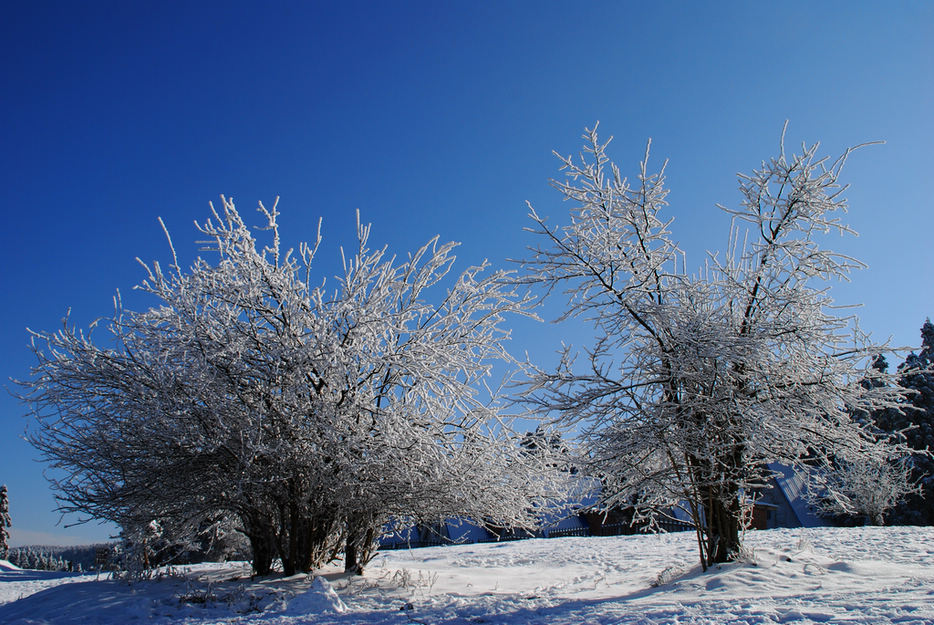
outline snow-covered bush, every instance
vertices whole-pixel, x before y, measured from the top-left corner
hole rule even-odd
[[[829,488],[832,494],[828,497],[816,496],[815,501],[818,510],[826,516],[835,517],[849,516],[859,518],[864,524],[883,525],[886,511],[893,508],[909,495],[918,492],[918,487],[912,480],[911,464],[908,457],[900,457],[892,459],[858,458],[847,461],[838,461],[834,467],[828,470],[824,480],[824,487]]]

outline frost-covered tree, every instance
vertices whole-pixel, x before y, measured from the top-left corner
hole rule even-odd
[[[326,289],[313,264],[320,236],[294,253],[281,250],[276,208],[260,208],[269,243],[259,243],[230,200],[199,228],[214,256],[183,270],[175,258],[167,271],[153,263],[139,288],[157,301],[147,311],[126,311],[118,300],[114,315],[104,324],[111,339],[102,345],[68,324],[56,333],[36,333],[34,343],[38,362],[24,394],[39,423],[31,440],[63,475],[55,483],[63,510],[112,520],[127,528],[145,528],[152,520],[194,533],[208,519],[234,514],[251,545],[255,571],[266,574],[277,556],[287,574],[310,570],[344,550],[349,570],[360,570],[384,524],[395,518],[422,520],[461,515],[519,525],[531,524],[536,497],[548,492],[547,465],[521,455],[505,420],[496,388],[488,383],[493,364],[506,361],[504,314],[525,312],[527,301],[517,295],[506,274],[480,265],[453,276],[454,246],[433,240],[404,260],[368,246],[369,227],[358,223],[356,253],[346,258],[335,288]]]
[[[725,253],[711,253],[696,273],[689,273],[671,229],[673,218],[666,216],[664,169],[651,174],[645,157],[636,179],[630,182],[610,160],[595,130],[588,130],[581,158],[560,157],[567,179],[553,183],[572,204],[570,223],[552,226],[530,206],[534,232],[541,242],[526,261],[524,282],[567,295],[567,307],[561,319],[582,318],[593,324],[597,336],[580,358],[567,346],[555,371],[538,370],[526,387],[525,398],[534,411],[554,413],[566,424],[580,427],[584,463],[591,474],[604,476],[604,506],[637,504],[639,521],[683,508],[696,526],[702,566],[735,558],[754,493],[768,484],[770,462],[782,462],[819,478],[833,462],[884,462],[904,451],[874,437],[869,427],[850,419],[853,408],[874,409],[896,404],[901,391],[893,385],[861,386],[866,361],[879,350],[854,331],[854,319],[838,316],[827,290],[828,281],[846,278],[859,262],[821,247],[820,238],[829,233],[850,233],[839,217],[846,208],[838,178],[848,152],[834,162],[817,156],[817,146],[804,146],[800,156],[781,152],[750,174],[738,176],[742,198],[739,208],[719,207],[733,220]]]
[[[6,485],[0,485],[0,559],[7,559],[10,551],[9,544],[10,535],[8,530],[12,525],[9,507],[8,491]]]

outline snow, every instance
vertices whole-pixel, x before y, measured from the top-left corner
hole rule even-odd
[[[325,612],[346,612],[347,608],[328,581],[322,577],[316,577],[308,589],[288,601],[287,614],[296,615],[304,615]]]
[[[318,575],[251,579],[244,563],[206,564],[161,570],[161,578],[134,584],[94,576],[18,570],[0,565],[0,623],[12,625],[153,623],[273,625],[428,624],[594,624],[731,623],[735,624],[896,623],[907,625],[934,623],[934,528],[802,528],[749,532],[742,561],[700,572],[692,533],[624,537],[543,539],[391,551],[379,554],[362,577],[342,575],[338,566],[327,568]]]

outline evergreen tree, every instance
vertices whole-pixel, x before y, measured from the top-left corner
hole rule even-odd
[[[911,353],[899,368],[900,384],[914,392],[908,398],[911,408],[904,413],[895,425],[887,423],[889,432],[904,430],[904,436],[909,446],[918,451],[912,458],[912,478],[920,483],[922,492],[909,498],[904,505],[894,511],[893,521],[901,524],[924,525],[934,525],[934,458],[925,451],[934,449],[934,326],[928,318],[921,328],[922,346],[919,354]]]
[[[845,525],[858,524],[882,525],[893,522],[897,507],[918,492],[912,469],[914,463],[909,449],[905,455],[871,460],[834,460],[825,470],[836,496],[820,496],[812,503],[823,516]],[[850,416],[855,423],[871,432],[877,439],[900,442],[904,440],[900,430],[905,428],[903,407],[896,404],[879,407],[853,407]],[[873,360],[868,370],[860,382],[860,386],[869,392],[893,387],[894,381],[888,373],[889,365],[884,355],[879,354]]]
[[[9,512],[9,504],[7,487],[3,484],[0,488],[0,559],[7,559],[9,555],[9,541],[10,535],[7,528],[11,527],[11,518]]]
[[[538,456],[543,464],[571,474],[577,474],[577,469],[571,462],[571,451],[565,443],[560,432],[549,429],[540,424],[534,431],[528,431],[521,440],[519,444],[524,454]]]
[[[901,505],[891,511],[887,516],[888,523],[902,525],[934,525],[934,459],[927,451],[934,449],[934,326],[928,318],[921,328],[922,345],[919,353],[911,352],[898,368],[898,383],[910,392],[906,397],[902,409],[885,408],[872,411],[870,416],[875,427],[905,441],[910,448],[916,451],[910,458],[909,465],[911,481],[921,486],[919,491],[908,496]],[[880,355],[873,367],[883,373],[888,365]]]

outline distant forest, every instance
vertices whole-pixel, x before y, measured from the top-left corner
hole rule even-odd
[[[113,570],[115,566],[118,549],[116,543],[100,543],[91,545],[69,546],[28,546],[11,548],[9,554],[8,561],[12,564],[21,568],[36,570],[83,572],[98,570]]]

